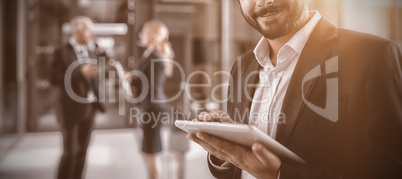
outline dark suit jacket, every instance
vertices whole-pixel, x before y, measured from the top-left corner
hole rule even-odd
[[[278,126],[276,140],[307,161],[305,165],[294,163],[283,158],[280,170],[280,178],[402,178],[402,55],[399,47],[391,41],[371,35],[338,28],[322,18],[315,28],[303,50],[296,66],[283,102],[282,111],[286,118]],[[232,70],[233,80],[230,85],[229,91],[228,114],[236,121],[248,124],[248,115],[251,103],[244,93],[249,93],[252,99],[255,88],[242,88],[247,84],[254,84],[258,82],[258,74],[252,75],[247,82],[245,76],[260,69],[254,55],[251,51],[235,63]],[[311,104],[322,108],[326,108],[326,101],[330,99],[338,104],[335,112],[336,120],[332,121],[312,109]],[[240,178],[241,170],[233,166],[227,170],[217,170],[209,164],[210,170],[215,177],[222,178]],[[311,102],[310,107],[303,99],[303,94],[307,101]],[[326,86],[337,82],[338,86]],[[328,90],[334,95],[327,97]],[[305,80],[307,76],[314,77],[309,80]]]
[[[77,57],[72,46],[70,44],[66,44],[56,50],[54,54],[54,58],[51,65],[51,75],[50,79],[53,85],[57,86],[59,88],[58,97],[59,107],[61,108],[62,116],[65,120],[69,120],[70,122],[74,122],[78,121],[83,118],[88,107],[93,107],[97,110],[104,111],[104,108],[101,103],[97,102],[91,103],[81,103],[74,100],[67,94],[64,83],[65,76],[67,68],[74,62],[77,61]],[[86,99],[89,88],[89,85],[85,78],[82,75],[80,71],[80,65],[73,70],[71,77],[71,87],[75,94]],[[91,80],[95,95],[99,101],[99,92],[98,87],[97,78],[93,78],[95,79]],[[96,59],[96,55],[90,51],[89,54],[90,58]]]

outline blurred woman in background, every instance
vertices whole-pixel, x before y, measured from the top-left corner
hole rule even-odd
[[[142,111],[142,125],[143,133],[142,150],[145,154],[145,158],[148,171],[148,177],[152,179],[158,178],[159,174],[157,163],[157,156],[162,150],[162,145],[161,141],[160,130],[162,123],[158,118],[163,113],[168,113],[168,103],[165,101],[167,98],[164,92],[165,81],[167,76],[171,76],[173,68],[171,63],[169,63],[167,59],[173,59],[174,54],[169,41],[168,42],[169,32],[165,24],[156,20],[152,20],[145,24],[140,34],[140,45],[146,48],[141,59],[139,61],[136,68],[143,73],[147,79],[148,83],[144,83],[138,79],[133,79],[133,84],[136,90],[135,94],[146,94],[145,98],[139,104]],[[141,85],[147,85],[147,91],[141,91],[143,86]]]

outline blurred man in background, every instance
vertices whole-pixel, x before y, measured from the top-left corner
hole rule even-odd
[[[57,176],[58,179],[78,179],[82,178],[87,149],[89,143],[96,110],[104,111],[104,107],[98,102],[98,87],[97,83],[98,69],[94,64],[85,63],[92,59],[96,59],[96,55],[88,49],[88,44],[93,36],[92,28],[93,22],[87,17],[80,16],[72,19],[70,23],[71,29],[71,36],[66,44],[57,49],[54,54],[54,58],[51,67],[51,83],[59,88],[59,92],[57,100],[57,114],[60,124],[63,137],[63,142],[64,150],[61,158]],[[74,68],[71,73],[67,73],[69,66],[78,60],[80,62],[78,66]],[[82,101],[73,98],[75,97],[70,94],[74,94],[86,100]],[[72,81],[65,82],[69,77]]]

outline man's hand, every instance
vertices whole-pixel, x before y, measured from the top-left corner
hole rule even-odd
[[[209,113],[204,111],[199,114],[197,119],[192,120],[195,121],[213,122],[232,123],[234,123],[234,122],[230,117],[228,114],[223,111],[219,110],[213,110],[210,112]]]
[[[98,75],[98,69],[95,65],[91,64],[84,64],[80,67],[80,71],[82,75],[86,78],[90,78],[94,77]]]
[[[278,156],[269,151],[266,147],[259,143],[254,143],[251,150],[235,144],[207,134],[205,133],[199,132],[196,134],[189,134],[187,138],[197,143],[201,146],[208,152],[212,155],[223,161],[227,161],[231,163],[241,169],[246,171],[252,175],[257,178],[277,178],[281,162]],[[225,112],[218,110],[214,110],[209,113],[205,112],[200,113],[198,117],[198,121],[203,121],[207,122],[212,121],[229,122],[233,123],[233,121]]]

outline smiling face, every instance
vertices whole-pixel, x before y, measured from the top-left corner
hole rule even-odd
[[[307,12],[307,4],[305,0],[239,0],[243,15],[247,22],[261,33],[265,37],[269,39],[275,39],[283,36],[289,33],[299,25],[303,13]]]

